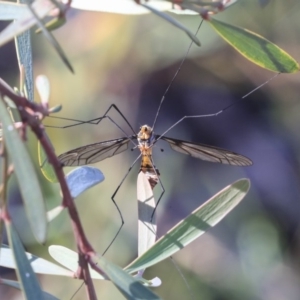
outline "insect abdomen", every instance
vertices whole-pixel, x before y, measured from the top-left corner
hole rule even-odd
[[[159,180],[158,177],[160,174],[158,170],[158,169],[155,168],[152,163],[152,155],[143,155],[142,157],[140,171],[142,171],[146,176],[153,190],[154,186],[155,187]]]

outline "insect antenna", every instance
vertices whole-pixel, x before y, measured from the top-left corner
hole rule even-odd
[[[156,124],[159,113],[160,113],[161,107],[169,90],[173,84],[178,74],[181,70],[184,63],[187,57],[194,42],[192,41],[189,46],[184,57],[183,57],[177,70],[173,76],[170,82],[161,99],[156,113],[154,121],[152,127],[153,131]],[[203,19],[202,19],[196,31],[195,35],[197,35],[203,23]]]
[[[120,188],[130,172],[133,167],[140,158],[142,156],[141,152],[139,155],[134,161],[131,165],[123,178],[119,184],[115,191],[111,197],[111,199],[115,206],[116,207],[121,219],[121,224],[118,230],[112,240],[106,248],[102,254],[104,256],[108,250],[114,242],[121,230],[124,224],[124,220],[121,212],[114,198],[118,192]]]

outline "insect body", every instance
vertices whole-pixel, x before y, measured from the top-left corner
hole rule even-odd
[[[140,149],[142,158],[141,159],[141,164],[140,171],[144,172],[153,190],[154,186],[155,187],[159,180],[158,176],[160,175],[159,171],[155,167],[153,163],[152,156],[152,146],[155,141],[154,138],[153,131],[151,127],[147,125],[145,125],[140,128],[140,130],[138,134],[138,148]]]
[[[62,154],[58,157],[64,166],[80,166],[95,163],[116,155],[128,149],[129,143],[133,143],[135,148],[139,148],[140,154],[134,162],[116,189],[111,198],[119,213],[122,223],[114,238],[104,252],[105,253],[113,243],[120,231],[124,223],[122,214],[114,198],[124,181],[133,166],[141,156],[141,164],[140,171],[144,172],[152,188],[154,188],[159,182],[162,192],[157,201],[157,205],[165,192],[165,190],[159,178],[160,172],[155,168],[152,157],[152,149],[156,142],[160,140],[166,141],[173,150],[203,160],[236,166],[247,166],[252,165],[252,161],[244,156],[228,150],[202,144],[185,141],[167,137],[164,135],[154,135],[153,128],[147,125],[142,125],[138,134],[133,135],[111,140],[91,144],[74,149]],[[98,119],[98,124],[103,117]],[[113,104],[108,110],[112,107],[116,107]]]

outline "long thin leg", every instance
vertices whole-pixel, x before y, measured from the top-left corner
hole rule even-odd
[[[83,124],[87,124],[98,125],[103,119],[107,119],[111,121],[125,136],[129,137],[127,133],[123,130],[121,126],[120,126],[108,115],[109,111],[113,108],[117,111],[126,123],[130,128],[134,135],[136,134],[128,120],[126,118],[115,104],[111,104],[103,116],[87,121],[78,120],[69,118],[62,117],[50,116],[48,116],[52,118],[64,120],[77,122],[77,123],[69,125],[63,126],[43,125],[46,127],[51,128],[58,128],[63,129],[72,127],[77,126]],[[131,141],[135,147],[137,146],[131,138]]]
[[[159,140],[167,133],[176,126],[184,120],[190,118],[198,118],[215,117],[219,115],[227,110],[233,106],[237,105],[238,104],[242,102],[238,101],[229,105],[215,113],[208,114],[202,115],[197,115],[185,116],[180,119],[171,126],[160,135],[154,142],[155,143]],[[244,99],[253,93],[260,88],[268,83],[280,74],[281,73],[277,73],[267,81],[262,84],[242,97],[241,98],[240,100]]]
[[[177,271],[181,277],[184,282],[187,289],[190,295],[190,299],[196,299],[195,295],[191,287],[183,273],[181,269],[177,263],[171,255],[170,257],[169,257],[171,261],[175,267]]]
[[[165,189],[160,178],[160,175],[157,173],[154,162],[152,157],[151,156],[151,161],[152,167],[158,179],[161,190],[161,193],[157,201],[154,209],[151,216],[150,222],[154,221],[153,220],[153,218],[159,203],[165,192]]]
[[[45,125],[46,127],[55,128],[63,128],[61,129],[77,126],[83,124],[88,124],[97,125],[105,118],[107,118],[113,123],[120,129],[120,126],[115,123],[117,122],[114,121],[107,115],[111,109],[115,109],[123,119],[129,127],[134,134],[135,134],[135,132],[133,128],[129,122],[123,114],[115,104],[111,104],[103,116],[96,118],[91,120],[85,121],[74,119],[62,117],[52,116],[47,116],[50,118],[60,119],[70,121],[77,122],[77,123],[60,127],[59,126]]]
[[[140,158],[141,157],[141,153],[135,160],[132,164],[123,178],[120,183],[111,197],[111,199],[117,209],[118,212],[121,219],[121,225],[114,237],[105,250],[102,255],[106,255],[105,254],[111,246],[117,237],[121,230],[124,224],[124,220],[121,212],[114,198],[118,192],[124,181],[127,177],[133,167]]]

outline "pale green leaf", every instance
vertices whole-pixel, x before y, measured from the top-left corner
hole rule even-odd
[[[143,284],[116,265],[110,262],[103,257],[95,256],[93,260],[105,274],[126,298],[127,299],[135,300],[139,299],[148,300],[161,299],[149,289],[143,285]]]
[[[25,5],[18,3],[13,3],[6,1],[0,1],[0,20],[13,20],[21,18],[25,15],[28,14],[28,9]]]
[[[36,238],[41,244],[46,240],[47,224],[44,200],[36,173],[32,162],[26,147],[19,134],[15,128],[1,96],[0,101],[0,118],[3,128],[3,133],[7,150],[14,167],[14,173],[17,177],[18,183],[25,207],[27,216],[32,230]]]
[[[5,222],[9,243],[12,249],[16,267],[18,278],[21,284],[22,290],[26,299],[31,300],[39,300],[43,299],[43,293],[40,287],[39,283],[33,270],[28,259],[27,259],[25,251],[21,242],[11,222]]]
[[[148,299],[160,299],[160,298],[144,286],[136,279],[123,270],[119,267],[108,261],[103,257],[94,256],[93,259],[94,263],[100,268],[105,275],[107,279],[111,280],[125,297],[132,300],[141,299],[147,300]],[[78,254],[71,250],[62,246],[54,245],[49,247],[49,252],[52,257],[57,261],[66,267],[76,272],[78,265]],[[92,279],[105,279],[96,272],[90,268],[91,274]]]
[[[73,272],[46,260],[39,257],[35,256],[31,253],[25,252],[27,258],[30,263],[31,266],[35,273],[50,275],[55,275],[62,276],[73,277]],[[8,247],[4,245],[2,245],[1,249],[0,262],[0,266],[3,267],[14,269],[16,269],[16,266],[12,250]]]
[[[27,8],[27,12],[20,18],[14,22],[11,22],[0,34],[0,46],[6,43],[12,39],[16,36],[29,29],[33,26],[37,24],[37,20],[36,19],[29,10]],[[55,5],[49,0],[35,0],[32,5],[32,7],[41,19],[45,17],[49,12],[55,8]]]
[[[139,172],[137,182],[137,189],[138,211],[138,256],[140,256],[154,244],[156,239],[156,232],[157,228],[155,214],[152,219],[152,216],[156,205],[152,189],[148,180],[144,172]]]
[[[276,72],[285,73],[293,73],[299,71],[299,65],[290,55],[273,43],[259,35],[246,29],[238,27],[213,19],[210,19],[209,23],[221,37],[233,47],[247,59],[263,68]]]
[[[62,246],[56,245],[51,245],[48,250],[51,257],[66,268],[70,270],[75,273],[77,271],[78,267],[78,253],[74,252],[74,251]],[[91,277],[94,279],[100,279],[104,280],[105,278],[95,271],[93,269],[89,268],[90,269]]]
[[[202,205],[186,218],[180,222],[169,231],[154,244],[149,250],[139,257],[124,269],[131,273],[151,266],[159,262],[172,255],[186,246],[220,221],[242,200],[249,190],[250,184],[249,179],[242,179],[225,188]]]
[[[41,171],[44,176],[48,181],[53,182],[57,182],[57,177],[52,165],[49,163],[47,157],[43,148],[41,145],[40,141],[38,141],[38,160]],[[50,140],[46,134],[47,133],[44,133],[46,138],[47,138],[48,142],[50,142]]]

